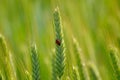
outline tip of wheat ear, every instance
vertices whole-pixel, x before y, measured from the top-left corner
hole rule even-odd
[[[1,43],[5,43],[5,41],[4,37],[0,34],[0,41]]]
[[[1,33],[0,35],[0,39],[2,37]]]
[[[5,58],[6,57],[8,56],[8,52],[6,44],[4,37],[0,34],[0,52],[2,52],[1,56],[2,54]]]
[[[56,12],[59,11],[59,7],[57,6],[54,11]]]
[[[31,76],[29,72],[27,70],[25,71],[26,77],[26,79],[24,80],[31,80]]]
[[[1,43],[5,43],[4,38],[1,34],[0,36],[0,41]]]
[[[90,80],[101,80],[99,72],[96,66],[92,63],[88,63],[87,67],[88,73]]]
[[[36,44],[32,44],[31,47],[31,52],[33,53],[37,53],[37,49]]]
[[[5,42],[4,35],[3,37],[0,33],[0,42],[5,43]]]
[[[81,48],[80,47],[78,41],[74,38],[73,37],[73,42],[74,50],[75,54],[74,52],[76,60],[78,69],[78,72],[81,80],[85,80],[85,76],[84,67],[82,60]]]
[[[72,75],[73,80],[78,80],[78,76],[76,67],[73,66],[72,71],[73,77]]]

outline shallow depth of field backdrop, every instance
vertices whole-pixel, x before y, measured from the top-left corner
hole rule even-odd
[[[19,80],[23,80],[25,79],[25,75],[27,72],[31,73],[30,48],[31,43],[34,42],[36,43],[40,62],[40,72],[41,80],[50,80],[52,75],[52,59],[55,49],[55,32],[54,28],[53,15],[54,10],[58,5],[60,13],[63,29],[64,39],[66,52],[65,50],[66,57],[65,80],[70,80],[69,77],[71,77],[72,66],[75,62],[74,53],[73,48],[74,48],[72,39],[75,38],[79,43],[80,48],[81,48],[84,61],[84,65],[86,65],[92,62],[97,68],[98,71],[102,80],[113,80],[114,78],[113,70],[111,67],[108,57],[108,47],[111,46],[115,47],[114,46],[118,48],[118,52],[120,49],[120,1],[118,0],[0,0],[0,34],[2,34],[5,38],[7,46],[12,55],[15,71],[14,71],[18,79]],[[118,54],[119,58],[120,54]]]

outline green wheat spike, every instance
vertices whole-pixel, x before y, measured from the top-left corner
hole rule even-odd
[[[77,71],[75,67],[73,67],[72,72],[73,72],[72,77],[73,80],[78,80],[78,78]]]
[[[88,73],[90,80],[101,80],[99,76],[98,72],[95,67],[91,64],[90,63],[87,67]]]
[[[61,22],[60,21],[60,17],[59,10],[60,9],[56,8],[54,14],[53,13],[54,18],[55,32],[56,36],[56,40],[55,53],[54,65],[53,70],[53,76],[52,74],[53,78],[52,80],[55,80],[60,79],[61,80],[62,77],[64,72],[65,62],[65,56],[64,49],[65,51],[64,44],[62,31],[61,27],[62,28]]]
[[[116,80],[120,80],[120,72],[118,64],[117,55],[117,50],[115,48],[111,48],[109,55],[110,56],[110,60],[112,67],[114,71],[114,74],[116,78]]]
[[[35,45],[32,45],[31,50],[32,64],[32,80],[40,80],[40,67],[39,60],[37,52],[36,47]]]
[[[11,73],[13,73],[12,68],[10,62],[10,56],[9,58],[10,54],[9,51],[8,51],[4,37],[1,35],[0,36],[0,69],[2,67],[2,71],[4,72],[2,72],[5,79],[8,80],[13,80],[15,78],[13,74]],[[2,65],[3,66],[1,66],[1,65]]]
[[[83,65],[81,59],[80,52],[80,48],[78,43],[74,37],[73,39],[74,51],[75,56],[78,68],[78,72],[80,77],[80,80],[85,80],[85,75]]]

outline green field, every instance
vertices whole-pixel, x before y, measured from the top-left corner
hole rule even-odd
[[[120,80],[120,0],[0,0],[0,80]]]

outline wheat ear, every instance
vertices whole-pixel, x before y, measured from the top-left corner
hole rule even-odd
[[[7,80],[11,80],[15,79],[15,75],[13,75],[13,72],[10,60],[10,52],[8,51],[4,37],[1,35],[0,36],[0,63],[3,67],[2,66],[3,71],[2,69],[3,73],[2,71],[3,75],[3,77]],[[11,53],[11,55],[12,55],[12,54]],[[1,67],[1,66],[0,65],[0,67]]]
[[[53,15],[54,17],[54,21],[55,31],[56,37],[55,44],[56,42],[55,49],[55,58],[53,62],[54,62],[53,72],[53,76],[52,74],[53,77],[53,80],[61,79],[63,75],[64,71],[65,63],[65,55],[64,50],[65,50],[64,46],[63,35],[61,27],[60,18],[59,10],[60,9],[56,8]]]
[[[109,55],[111,64],[114,71],[114,74],[116,78],[116,80],[120,80],[120,72],[118,64],[117,51],[117,49],[115,48],[111,48]]]
[[[79,45],[76,39],[74,37],[73,39],[74,51],[75,56],[77,64],[79,74],[80,78],[80,80],[85,80],[85,76],[83,64],[82,63],[80,53],[81,55],[80,51],[81,53]]]
[[[36,45],[32,45],[31,50],[32,64],[32,79],[35,80],[40,80],[40,67],[39,60],[36,48]]]
[[[87,67],[89,78],[91,80],[101,80],[99,73],[97,69],[94,64],[90,63],[89,63]]]
[[[73,67],[72,70],[72,79],[74,80],[78,80],[78,76],[76,67]]]

